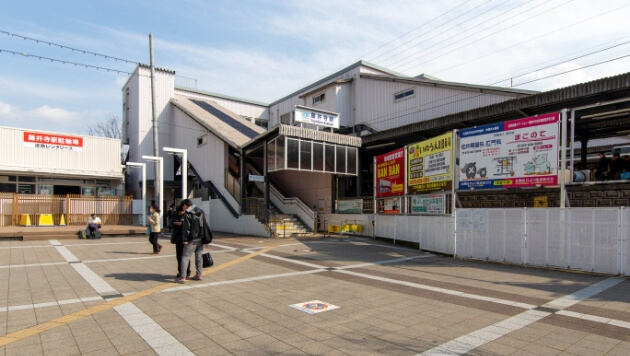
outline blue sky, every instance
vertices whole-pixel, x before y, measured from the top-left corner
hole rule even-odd
[[[153,33],[156,65],[176,71],[177,75],[196,79],[198,89],[265,102],[270,102],[360,59],[410,75],[425,73],[450,81],[508,86],[512,83],[523,89],[547,90],[630,71],[630,58],[615,59],[630,54],[630,22],[630,2],[622,0],[599,2],[588,0],[455,0],[440,1],[418,0],[226,1],[43,1],[24,0],[4,2],[0,18],[0,66],[0,125],[81,134],[91,125],[121,113],[121,88],[128,75],[6,53],[12,51],[128,72],[134,71],[135,65],[18,38],[9,33],[138,62],[149,63],[148,33]],[[561,75],[538,79],[570,71]],[[607,64],[593,65],[610,60]]]

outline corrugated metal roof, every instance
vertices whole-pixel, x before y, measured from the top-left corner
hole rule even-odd
[[[170,100],[172,104],[197,122],[232,146],[237,148],[253,139],[258,135],[265,133],[265,129],[258,126],[212,101],[196,99],[191,99],[187,97],[177,95]]]
[[[620,95],[630,95],[630,73],[625,73],[616,76],[604,78],[567,87],[540,93],[522,98],[518,98],[495,104],[412,124],[406,125],[369,135],[363,137],[363,144],[375,143],[381,141],[389,141],[412,135],[416,137],[424,136],[429,137],[454,129],[518,118],[575,107],[583,105],[611,100]]]
[[[175,86],[175,89],[178,90],[201,94],[234,101],[239,102],[261,106],[267,108],[269,107],[269,104],[257,101],[246,99],[236,97],[227,95],[210,92],[197,89],[190,88],[181,86]]]

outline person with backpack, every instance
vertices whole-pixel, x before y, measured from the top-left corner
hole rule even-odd
[[[175,208],[175,212],[171,220],[172,234],[171,239],[171,243],[176,244],[176,252],[177,264],[178,272],[175,278],[178,278],[183,275],[181,268],[181,263],[184,247],[182,238],[182,234],[184,218],[185,211],[183,207],[180,205]],[[190,261],[187,266],[186,273],[186,279],[191,275]]]
[[[185,271],[192,258],[193,252],[195,255],[196,274],[190,280],[202,280],[202,257],[204,244],[202,243],[202,239],[209,231],[206,218],[203,210],[193,205],[191,199],[186,199],[182,201],[182,206],[185,211],[182,232],[182,242],[184,246],[183,252],[180,263],[179,271]],[[186,278],[181,275],[176,280],[177,283],[186,283]]]

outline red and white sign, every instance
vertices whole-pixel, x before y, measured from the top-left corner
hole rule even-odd
[[[401,148],[382,155],[380,155],[375,157],[376,174],[376,197],[383,197],[400,195],[404,195],[405,179],[406,168],[405,163],[405,148]]]
[[[23,136],[24,146],[29,147],[52,149],[75,151],[82,151],[83,145],[83,138],[79,137],[56,134],[43,133],[37,132],[27,132],[25,131]]]

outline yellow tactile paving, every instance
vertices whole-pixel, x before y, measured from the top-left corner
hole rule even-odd
[[[165,283],[127,296],[112,300],[57,318],[50,321],[27,328],[22,330],[16,331],[0,337],[0,346],[4,346],[20,340],[80,319],[138,299],[172,287],[173,283]],[[276,246],[271,246],[250,254],[238,258],[234,260],[220,265],[208,270],[203,273],[204,276],[209,274],[214,273],[242,262],[246,260],[267,252]]]

